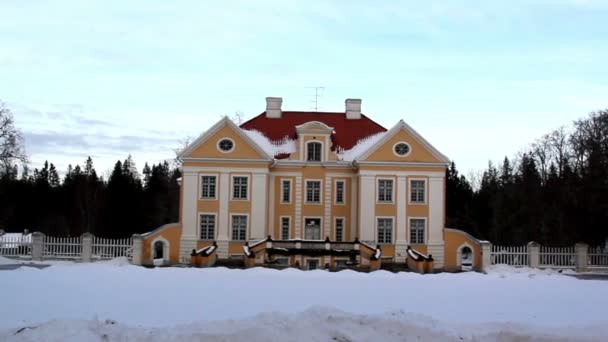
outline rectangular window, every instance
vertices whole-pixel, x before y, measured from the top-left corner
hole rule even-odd
[[[202,187],[201,194],[201,198],[204,199],[215,199],[216,197],[216,176],[202,176],[201,181]]]
[[[425,201],[425,181],[423,180],[412,180],[410,183],[410,202],[417,203],[424,203]]]
[[[378,202],[392,202],[393,200],[393,180],[386,180],[380,179],[382,180],[378,180]]]
[[[288,217],[282,217],[281,220],[281,239],[284,240],[289,240],[290,236],[290,218]]]
[[[343,241],[344,225],[344,219],[342,218],[336,218],[335,221],[335,239],[337,242],[341,242]]]
[[[425,221],[424,219],[410,219],[410,243],[413,244],[424,244]]]
[[[200,239],[205,240],[211,240],[215,239],[215,215],[201,215],[200,218]]]
[[[306,181],[306,202],[311,203],[320,203],[321,182],[319,181]]]
[[[233,215],[232,218],[232,240],[244,241],[246,240],[247,230],[247,216],[243,215]]]
[[[322,145],[320,142],[311,142],[307,143],[307,161],[321,161]]]
[[[387,244],[392,243],[392,232],[393,220],[390,218],[378,218],[377,223],[377,233],[378,237],[377,238],[379,244]]]
[[[248,197],[248,178],[246,177],[234,177],[233,180],[233,199],[247,199]]]
[[[290,203],[291,185],[291,181],[287,180],[283,180],[282,183],[282,198],[281,202],[284,203]]]
[[[344,204],[344,182],[342,181],[337,181],[336,184],[336,203],[339,204]]]

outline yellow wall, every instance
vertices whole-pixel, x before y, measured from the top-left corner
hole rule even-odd
[[[459,269],[457,259],[458,248],[465,243],[468,243],[472,250],[474,258],[473,266],[475,270],[481,270],[481,245],[467,234],[460,231],[454,231],[444,230],[445,252],[444,258],[445,262],[445,270],[455,271]]]
[[[430,153],[427,148],[421,144],[405,131],[401,130],[382,145],[365,160],[370,161],[389,161],[412,162],[428,162],[437,163],[441,161]],[[393,153],[393,146],[397,143],[403,141],[409,144],[411,148],[410,154],[404,157],[398,156]]]
[[[160,231],[148,236],[144,237],[143,248],[143,257],[144,263],[148,264],[152,262],[152,243],[157,237],[161,236],[165,239],[169,241],[169,249],[170,247],[169,259],[171,263],[175,263],[179,262],[179,253],[181,233],[181,224],[176,223],[169,225]]]
[[[257,151],[237,133],[229,126],[227,125],[217,131],[202,144],[195,149],[191,154],[190,157],[201,158],[222,158],[229,159],[252,158],[262,159],[264,157]],[[235,144],[233,152],[228,153],[222,153],[217,147],[218,142],[223,138],[229,138],[233,140]]]

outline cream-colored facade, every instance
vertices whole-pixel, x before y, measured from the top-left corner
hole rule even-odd
[[[342,151],[332,146],[332,136],[336,129],[323,123],[323,113],[318,113],[318,119],[296,126],[297,137],[291,142],[292,150],[287,158],[277,159],[264,141],[242,129],[227,118],[221,120],[180,153],[183,164],[179,252],[180,261],[190,260],[192,251],[216,243],[218,259],[242,256],[245,243],[253,244],[268,237],[274,240],[358,241],[382,248],[382,260],[405,262],[408,245],[422,253],[432,254],[435,268],[442,268],[444,263],[445,173],[449,160],[402,120],[389,130],[355,146],[349,151]],[[362,119],[359,101],[347,100],[344,116],[347,123],[344,129],[348,130],[348,122]],[[281,105],[277,98],[268,98],[265,115],[280,125],[282,118]]]

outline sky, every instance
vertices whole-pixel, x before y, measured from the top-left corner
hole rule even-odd
[[[362,98],[362,112],[389,129],[402,118],[455,163],[462,174],[486,168],[488,161],[514,156],[540,136],[608,105],[608,0],[412,1],[206,1],[116,0],[94,1],[0,0],[0,98],[14,114],[16,124],[23,133],[32,167],[40,167],[47,159],[63,170],[92,156],[99,174],[107,174],[117,160],[132,155],[138,167],[176,157],[174,152],[187,138],[198,136],[223,116],[240,112],[248,119],[265,111],[265,96],[282,96],[284,110],[313,110],[315,86],[324,86],[319,102],[320,111],[343,111],[345,98]]]

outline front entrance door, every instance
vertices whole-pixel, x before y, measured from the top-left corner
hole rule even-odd
[[[320,230],[321,220],[320,218],[309,218],[305,219],[305,239],[308,240],[321,240]]]
[[[314,270],[318,269],[319,264],[319,260],[315,259],[308,259],[307,262],[308,270]]]

